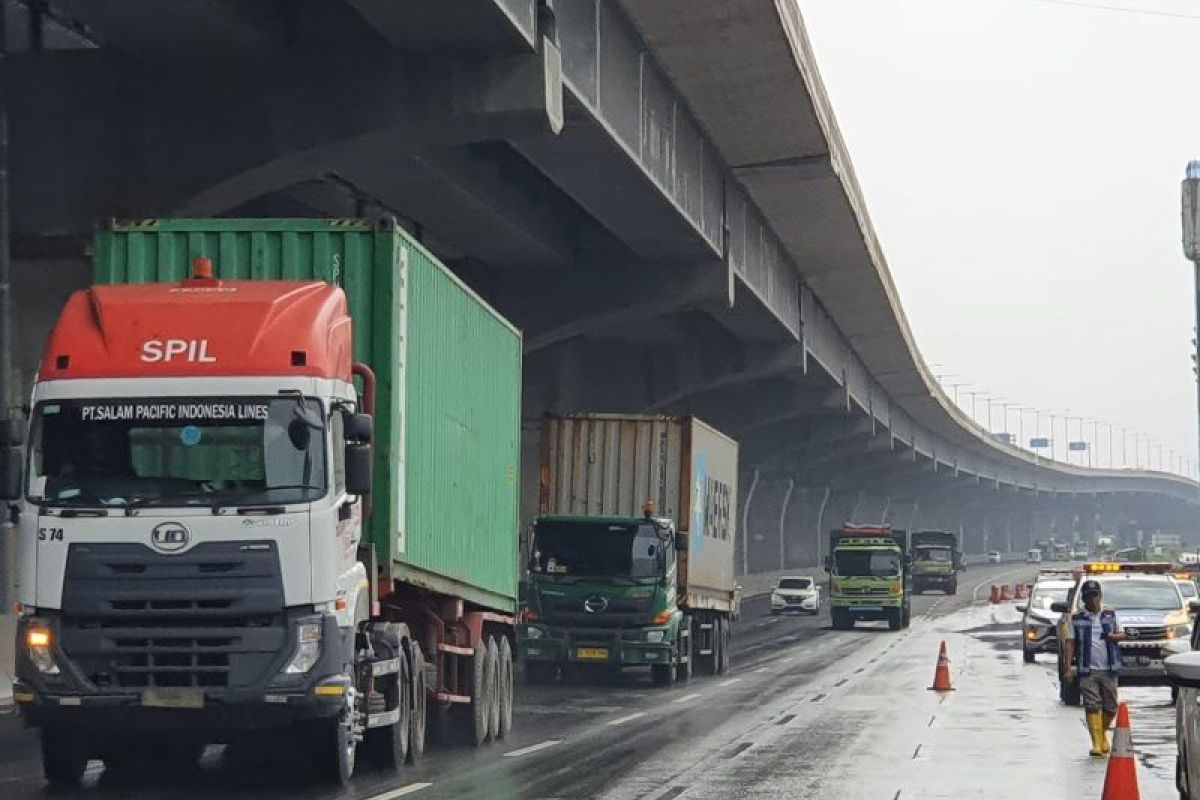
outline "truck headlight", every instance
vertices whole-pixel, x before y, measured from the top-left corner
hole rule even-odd
[[[651,630],[646,632],[646,641],[652,643],[659,643],[663,641],[665,633],[663,630]]]
[[[304,622],[296,625],[297,637],[297,644],[293,656],[284,671],[289,674],[303,674],[311,670],[317,663],[321,655],[321,645],[323,633],[323,625],[319,622]]]
[[[543,632],[540,628],[532,626],[526,626],[525,631],[526,639],[535,640],[542,638]]]
[[[30,625],[26,630],[26,646],[29,657],[34,666],[43,674],[56,675],[61,671],[57,663],[53,648],[53,633],[49,627],[42,625]]]

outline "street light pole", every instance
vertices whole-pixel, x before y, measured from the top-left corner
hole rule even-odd
[[[1200,161],[1193,160],[1188,163],[1181,189],[1182,245],[1185,257],[1193,263],[1194,287],[1197,333],[1194,341],[1194,370],[1197,383],[1197,414],[1198,428],[1197,447],[1200,448]]]

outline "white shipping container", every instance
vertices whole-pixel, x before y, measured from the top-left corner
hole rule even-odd
[[[688,533],[688,550],[680,556],[680,588],[689,607],[728,610],[735,584],[734,557],[737,520],[738,443],[691,416],[579,414],[546,417],[541,431],[540,514],[551,515],[640,517],[648,499],[655,503],[655,516],[674,519],[678,530]]]

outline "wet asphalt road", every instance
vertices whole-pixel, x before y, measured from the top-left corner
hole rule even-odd
[[[734,632],[733,668],[727,676],[694,678],[690,683],[665,690],[651,686],[647,674],[629,673],[616,680],[597,680],[546,687],[519,686],[514,732],[509,739],[480,748],[441,746],[430,748],[421,764],[390,774],[363,768],[347,790],[311,784],[300,756],[247,765],[235,764],[218,748],[209,748],[198,775],[141,781],[109,775],[94,761],[84,789],[55,797],[187,800],[210,797],[387,800],[410,795],[421,800],[513,800],[565,798],[672,800],[677,797],[809,797],[811,790],[838,788],[839,777],[826,766],[872,725],[871,704],[856,703],[870,687],[872,673],[887,667],[906,637],[879,625],[863,625],[852,631],[831,631],[826,608],[820,616],[770,616],[767,597],[748,598]],[[47,796],[33,734],[15,730],[11,721],[0,726],[0,797],[10,800]],[[1027,567],[1011,565],[976,567],[964,574],[958,596],[926,595],[913,599],[913,633],[933,630],[942,618],[970,605],[976,583],[983,598],[992,580],[1026,577]],[[803,723],[810,711],[838,721],[814,730]],[[921,657],[921,679],[933,668],[936,651]],[[905,740],[906,732],[892,729],[877,732],[890,739]],[[876,762],[873,770],[888,770],[889,764]]]

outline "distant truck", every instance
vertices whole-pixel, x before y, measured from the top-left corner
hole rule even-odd
[[[94,286],[71,295],[50,336],[32,393],[32,424],[24,461],[4,460],[3,485],[18,514],[19,619],[14,697],[27,724],[41,728],[42,766],[51,785],[77,785],[91,757],[134,767],[182,769],[210,742],[245,744],[287,742],[297,764],[312,764],[325,778],[346,783],[360,754],[393,769],[422,757],[427,718],[453,713],[455,727],[472,745],[507,736],[513,719],[513,651],[518,573],[518,480],[522,343],[520,334],[391,220],[163,219],[114,224],[97,234]]]
[[[691,678],[693,670],[720,675],[730,667],[730,623],[738,602],[735,565],[738,444],[694,417],[581,414],[546,417],[542,430],[540,515],[533,522],[529,545],[527,596],[517,639],[527,678],[534,683],[554,681],[559,673],[592,667],[612,669],[649,666],[655,683],[664,686]]]
[[[1072,549],[1070,545],[1066,543],[1060,543],[1056,542],[1053,546],[1053,551],[1051,557],[1052,561],[1067,561],[1071,560],[1072,554]]]
[[[936,530],[928,530],[911,533],[912,565],[912,591],[916,594],[920,594],[930,589],[938,589],[947,594],[956,594],[958,586],[958,573],[962,568],[962,559],[958,544],[958,535],[952,532]]]
[[[911,615],[910,602],[912,576],[907,532],[886,526],[868,526],[848,524],[829,533],[829,553],[825,561],[825,569],[830,575],[830,602],[833,628],[841,630],[852,628],[858,620],[884,620],[893,631],[908,627]]]

